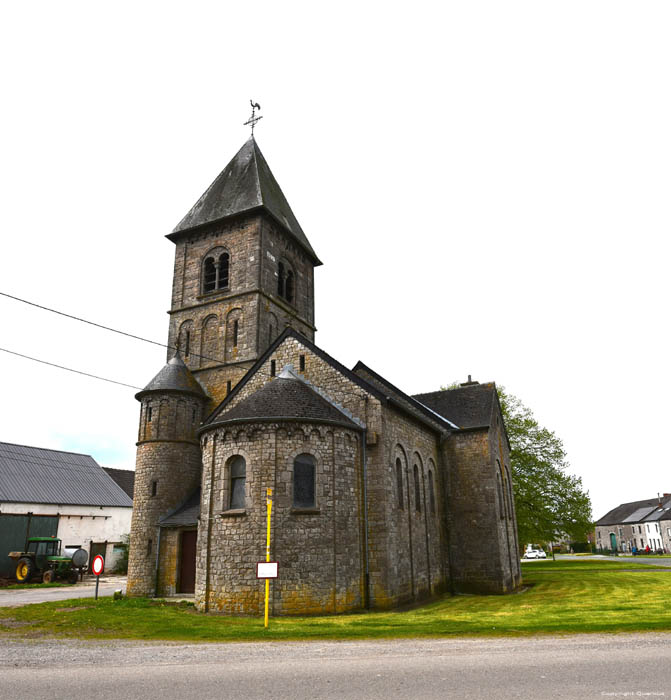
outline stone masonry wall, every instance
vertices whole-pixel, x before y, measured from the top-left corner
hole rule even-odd
[[[266,424],[260,423],[229,429],[223,427],[209,431],[204,435],[201,522],[199,530],[196,584],[197,608],[245,614],[262,614],[265,584],[255,578],[256,562],[265,560],[266,518],[266,488],[273,488],[273,504],[271,559],[279,562],[279,578],[272,583],[272,614],[302,614],[346,611],[361,607],[363,602],[362,525],[360,490],[359,440],[356,431],[312,424],[288,423]],[[298,510],[293,508],[293,459],[302,452],[312,454],[316,460],[316,508]],[[245,509],[230,511],[230,483],[229,460],[234,455],[242,455],[246,460]]]
[[[137,452],[130,546],[127,590],[129,596],[150,596],[154,594],[159,519],[181,504],[198,486],[200,480],[201,460],[198,443],[151,441],[138,444]],[[156,482],[156,495],[153,495],[152,482]]]
[[[216,225],[181,240],[176,244],[168,356],[169,360],[178,346],[185,362],[205,387],[213,400],[211,409],[226,397],[228,381],[234,387],[257,358],[289,325],[310,338],[314,338],[314,295],[312,263],[300,247],[266,216],[257,214]],[[211,254],[218,255],[225,251],[229,253],[229,283],[227,287],[206,293],[202,291],[203,262]],[[291,304],[279,296],[277,286],[279,261],[292,268],[295,276],[295,299]]]
[[[438,468],[439,460],[437,434],[393,409],[385,409],[383,415],[383,430],[380,445],[370,449],[369,468],[369,514],[370,526],[372,602],[375,607],[393,607],[404,602],[429,596],[447,590],[448,580],[444,521],[445,507],[441,476]],[[399,501],[396,459],[401,459],[403,479],[401,490],[402,508]],[[418,467],[419,503],[415,499],[414,466]],[[433,484],[433,499],[431,499],[431,480]]]
[[[492,465],[488,428],[453,433],[444,444],[444,458],[448,468],[447,479],[448,527],[452,581],[457,592],[502,593],[512,588],[505,583],[500,537],[497,526],[491,522],[491,517],[498,518],[497,484],[496,472]]]
[[[503,419],[496,402],[494,402],[493,414],[490,420],[489,441],[490,462],[491,468],[496,473],[497,487],[496,508],[482,513],[482,527],[489,525],[498,538],[501,561],[501,570],[503,587],[505,591],[516,589],[522,582],[522,576],[520,558],[521,554],[517,536],[517,526],[511,466],[508,447],[503,425]]]

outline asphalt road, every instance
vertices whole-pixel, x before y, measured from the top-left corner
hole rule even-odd
[[[42,602],[46,602],[79,598],[89,598],[95,596],[95,580],[87,577],[84,582],[71,586],[48,588],[39,588],[15,590],[5,589],[0,589],[0,607],[13,607]],[[121,589],[125,594],[126,578],[119,576],[109,576],[101,578],[99,588],[99,596],[112,596],[115,590]]]
[[[671,634],[588,635],[557,638],[431,640],[427,641],[224,644],[218,645],[59,642],[11,642],[0,645],[0,664],[3,697],[19,700],[51,700],[55,698],[90,697],[99,700],[139,699],[186,700],[273,698],[337,698],[363,700],[516,698],[522,700],[606,698],[671,697]]]

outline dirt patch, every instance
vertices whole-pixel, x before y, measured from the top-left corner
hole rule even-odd
[[[0,627],[2,627],[10,629],[14,629],[32,625],[35,623],[25,621],[21,621],[10,618],[0,618]]]
[[[57,608],[56,607],[55,612],[69,612],[88,609],[85,607],[87,606],[77,606],[75,607],[71,607]]]

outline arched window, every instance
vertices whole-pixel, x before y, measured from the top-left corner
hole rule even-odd
[[[288,302],[293,304],[295,299],[295,275],[289,264],[285,261],[280,261],[278,264],[278,274],[277,272],[278,281],[277,294]]]
[[[316,504],[315,497],[315,482],[316,460],[311,454],[301,454],[296,457],[294,461],[293,492],[293,506],[296,508],[314,508]]]
[[[211,253],[205,259],[203,265],[203,276],[202,289],[203,293],[209,293],[217,290],[229,288],[229,269],[230,257],[228,252],[219,250]]]
[[[507,495],[509,506],[509,518],[513,519],[514,515],[513,498],[512,485],[512,481],[509,469],[507,465],[505,466],[506,474]]]
[[[244,343],[244,325],[242,322],[242,310],[239,308],[234,308],[229,313],[226,319],[225,356],[225,361],[235,360],[239,351]]]
[[[428,483],[429,493],[430,509],[432,514],[436,514],[435,499],[433,478],[433,474],[430,469],[428,472]]]
[[[193,321],[187,320],[181,324],[178,332],[177,347],[182,356],[185,360],[189,360],[191,353],[195,350],[193,328]]]
[[[419,474],[419,467],[415,464],[413,468],[414,483],[415,503],[415,509],[417,512],[421,512],[420,485]]]
[[[220,255],[217,270],[217,281],[216,288],[220,290],[229,286],[229,254],[225,252]]]
[[[497,460],[497,467],[499,467],[496,474],[497,478],[497,486],[498,498],[500,513],[500,519],[504,519],[505,515],[505,507],[502,487],[502,483],[499,464]]]
[[[278,287],[277,292],[280,297],[284,297],[285,293],[285,270],[283,262],[278,262]]]
[[[285,298],[289,303],[293,303],[294,299],[294,275],[293,271],[289,269],[287,272],[285,286]]]
[[[214,258],[207,257],[204,264],[203,281],[203,292],[210,292],[215,290],[216,286],[217,271]]]
[[[400,458],[397,458],[395,463],[396,469],[397,494],[398,500],[398,506],[400,510],[404,509],[403,482],[403,466]]]
[[[245,460],[241,455],[236,455],[229,460],[230,478],[230,509],[241,509],[245,507],[245,497],[246,465]]]

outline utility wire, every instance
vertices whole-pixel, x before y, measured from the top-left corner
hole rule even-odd
[[[87,324],[112,332],[134,339],[176,351],[180,351],[178,347],[172,346],[116,329],[85,319],[54,309],[5,293],[0,291],[0,295],[13,300],[47,311]],[[195,353],[188,353],[192,356],[219,363],[225,363],[222,359],[209,357]]]
[[[134,389],[140,390],[143,388],[102,377],[49,362],[8,350],[4,348],[0,348],[0,351],[34,361],[43,364],[58,368],[89,377],[115,384]]]

